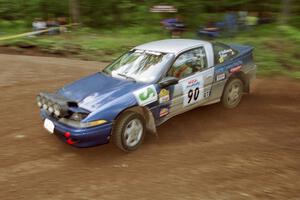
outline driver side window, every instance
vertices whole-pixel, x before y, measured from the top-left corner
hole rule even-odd
[[[173,65],[170,69],[168,73],[168,76],[177,77],[175,78],[181,79],[191,75],[206,68],[207,68],[207,59],[205,51],[206,50],[202,47],[198,47],[200,48],[193,49],[183,53],[176,59]]]

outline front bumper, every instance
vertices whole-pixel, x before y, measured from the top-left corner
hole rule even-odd
[[[62,140],[67,143],[77,147],[89,147],[108,143],[111,133],[112,125],[111,123],[93,127],[85,128],[75,128],[61,123],[51,116],[49,116],[47,112],[45,110],[41,110],[40,113],[42,120],[46,118],[50,120],[55,124],[54,133],[57,136]],[[65,135],[67,131],[69,133],[67,138]]]

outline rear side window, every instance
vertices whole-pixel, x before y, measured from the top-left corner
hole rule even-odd
[[[229,46],[221,43],[215,43],[214,45],[213,43],[214,56],[214,60],[215,64],[219,64],[224,62],[230,59],[236,55],[237,53],[236,51]]]

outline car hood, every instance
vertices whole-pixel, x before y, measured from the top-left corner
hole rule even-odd
[[[80,107],[85,109],[91,111],[95,110],[101,106],[114,100],[125,95],[130,95],[134,91],[146,85],[145,84],[132,81],[125,80],[119,79],[100,73],[96,73],[67,85],[59,90],[57,93],[73,101],[76,101]]]

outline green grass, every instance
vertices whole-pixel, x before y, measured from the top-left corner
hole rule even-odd
[[[55,36],[51,36],[45,35],[32,38],[22,38],[4,41],[0,41],[0,45],[22,46],[31,45],[38,47],[41,50],[49,53],[62,54],[66,54],[83,59],[102,61],[110,61],[118,56],[123,52],[139,44],[151,41],[170,37],[168,33],[159,27],[152,28],[147,27],[135,27],[118,29],[104,30],[91,29],[83,27],[71,30],[67,33]],[[298,29],[288,26],[267,25],[258,27],[251,31],[244,31],[239,33],[234,37],[221,37],[216,40],[226,43],[230,43],[250,45],[255,47],[254,54],[255,61],[258,66],[258,75],[264,76],[281,75],[296,78],[300,78],[300,32]],[[0,26],[6,27],[7,32],[0,36],[11,34],[21,33],[27,31],[26,26],[20,22],[17,23],[17,28],[10,24],[3,25],[0,20]],[[184,38],[195,38],[195,33],[190,31],[184,34]]]
[[[12,21],[0,20],[0,37],[14,34],[19,33],[28,32],[26,31],[31,31],[31,29],[24,21],[20,20]]]
[[[227,43],[247,44],[255,47],[254,54],[254,58],[258,67],[258,75],[284,75],[295,78],[300,78],[300,41],[296,39],[299,38],[300,31],[296,29],[289,27],[284,27],[287,29],[284,30],[280,27],[267,25],[259,27],[252,32],[247,32],[239,34],[237,37],[231,39],[225,38],[220,40]]]

